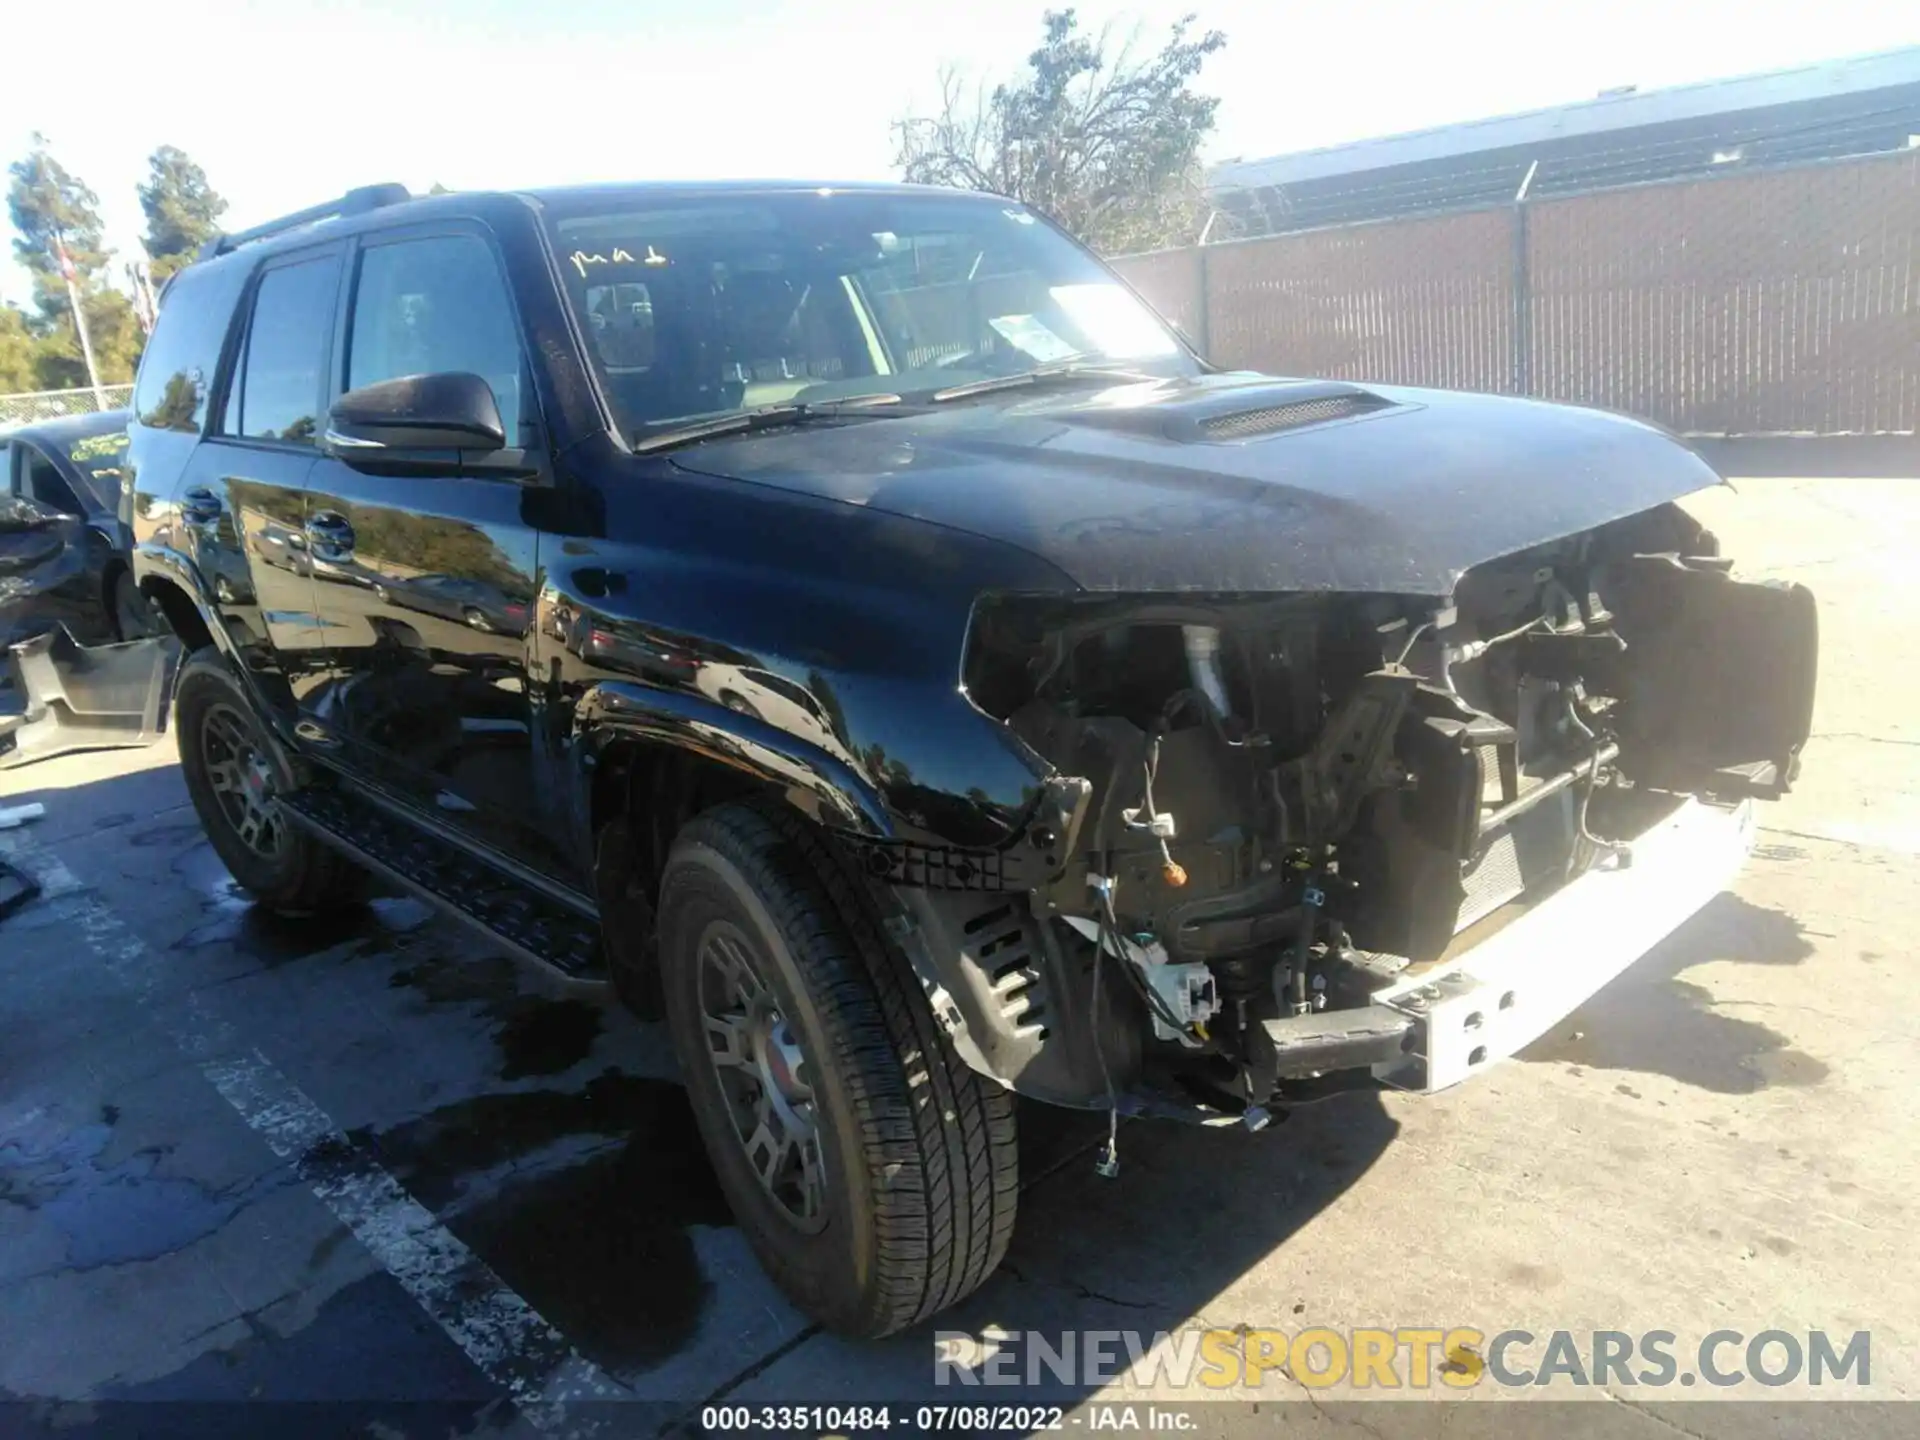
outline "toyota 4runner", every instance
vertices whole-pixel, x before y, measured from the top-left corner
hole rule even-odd
[[[130,496],[137,581],[191,652],[177,685],[177,737],[190,795],[223,862],[264,905],[300,912],[349,903],[375,875],[425,896],[522,958],[613,989],[669,1029],[720,1181],[764,1265],[804,1310],[845,1333],[884,1335],[953,1303],[989,1275],[1009,1242],[1017,1194],[1014,1099],[1257,1130],[1301,1100],[1350,1084],[1432,1091],[1482,1072],[1554,1023],[1727,885],[1751,836],[1751,801],[1785,789],[1809,732],[1817,646],[1814,602],[1802,587],[1743,583],[1675,500],[1719,482],[1683,444],[1634,420],[1526,400],[1216,372],[1045,217],[1003,198],[919,188],[706,185],[411,197],[387,185],[212,243],[170,286],[137,382]]]

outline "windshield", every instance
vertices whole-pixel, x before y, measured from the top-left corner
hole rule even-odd
[[[973,381],[1070,363],[1113,364],[1160,376],[1192,374],[1198,367],[1160,320],[1078,245],[1017,203],[970,195],[807,192],[638,204],[619,213],[556,214],[550,219],[569,294],[615,416],[631,437],[690,419],[770,406],[890,394],[911,398]]]
[[[124,461],[130,439],[123,428],[103,433],[77,438],[60,447],[102,507],[110,513],[117,512],[125,476]]]

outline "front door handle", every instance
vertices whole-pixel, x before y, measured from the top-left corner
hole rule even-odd
[[[181,496],[180,513],[187,522],[197,524],[206,524],[217,520],[222,512],[221,498],[206,486],[195,486],[186,490]]]

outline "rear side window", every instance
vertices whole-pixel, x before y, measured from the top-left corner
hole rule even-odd
[[[155,329],[148,342],[139,369],[133,408],[141,424],[154,428],[200,433],[206,420],[208,395],[247,269],[243,265],[189,266],[169,283]]]
[[[257,290],[236,395],[237,406],[230,428],[246,438],[314,444],[327,346],[335,309],[339,263],[336,256],[329,255],[267,270]]]
[[[372,245],[362,254],[353,308],[346,386],[349,390],[403,376],[460,372],[479,374],[491,386],[510,445],[523,417],[521,352],[518,329],[501,273],[489,245],[474,235],[443,235]]]

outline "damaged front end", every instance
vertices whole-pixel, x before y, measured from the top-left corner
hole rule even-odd
[[[964,676],[970,698],[1038,758],[1051,776],[1016,845],[984,856],[875,854],[905,910],[895,923],[969,1062],[1033,1097],[1064,1104],[1249,1121],[1346,1071],[1433,1089],[1531,1039],[1725,884],[1726,874],[1689,869],[1704,843],[1689,825],[1743,838],[1744,802],[1784,792],[1809,732],[1818,643],[1814,600],[1803,587],[1735,581],[1710,535],[1670,504],[1465,571],[1448,598],[1368,594],[998,597],[978,606]],[[1575,899],[1603,941],[1565,931]],[[1606,893],[1580,881],[1620,876]]]

